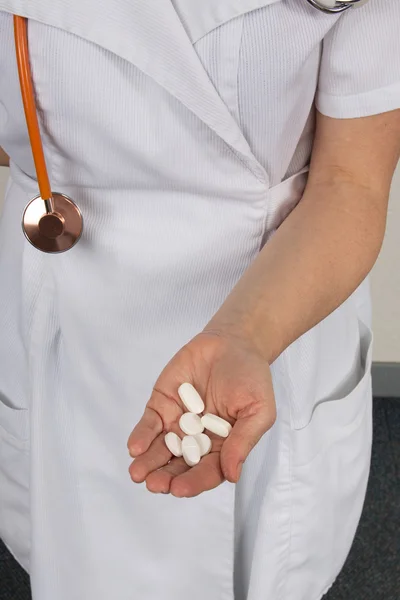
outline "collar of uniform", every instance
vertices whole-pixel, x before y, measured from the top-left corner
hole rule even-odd
[[[134,64],[143,72],[152,78],[195,114],[240,155],[247,166],[260,180],[267,181],[267,175],[252,153],[242,132],[215,89],[193,47],[193,41],[225,22],[240,15],[280,0],[174,0],[174,4],[169,0],[50,0],[0,0],[0,10],[26,17],[70,32],[109,50]]]
[[[282,0],[171,0],[183,23],[193,44],[202,37],[212,30],[234,18],[246,13],[277,2]]]

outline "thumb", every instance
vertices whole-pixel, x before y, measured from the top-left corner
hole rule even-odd
[[[242,466],[251,451],[261,438],[273,425],[276,419],[276,411],[275,406],[270,406],[263,404],[255,409],[253,406],[253,411],[251,415],[239,416],[228,437],[224,442],[221,451],[221,466],[225,479],[233,483],[237,483],[240,477]]]

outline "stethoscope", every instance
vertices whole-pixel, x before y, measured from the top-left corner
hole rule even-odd
[[[307,0],[307,2],[317,9],[321,11],[329,14],[336,13],[340,13],[356,6],[360,7],[365,4],[369,0]]]
[[[40,194],[32,199],[26,207],[23,214],[22,223],[23,232],[30,243],[37,249],[47,253],[59,253],[70,249],[77,243],[81,236],[83,227],[83,219],[80,209],[72,199],[63,193],[52,192],[44,154],[37,114],[29,57],[27,26],[27,18],[14,15],[14,27],[16,54],[21,91],[27,126]],[[369,0],[305,0],[315,8],[326,13],[339,13],[353,7],[365,4]]]
[[[14,27],[16,54],[23,104],[40,194],[31,200],[26,207],[23,214],[22,223],[23,232],[31,244],[39,250],[49,253],[59,253],[71,249],[77,242],[81,236],[83,225],[82,215],[78,207],[69,197],[64,194],[52,192],[44,154],[42,141],[39,127],[30,66],[27,29],[27,19],[19,16],[14,16]]]

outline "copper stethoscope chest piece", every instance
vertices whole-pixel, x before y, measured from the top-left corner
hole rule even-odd
[[[83,226],[83,221],[81,213],[78,207],[70,198],[63,194],[53,192],[51,201],[45,201],[39,196],[32,199],[26,207],[23,216],[22,224],[24,233],[26,237],[33,246],[39,250],[49,253],[58,253],[66,251],[72,248],[80,238]]]

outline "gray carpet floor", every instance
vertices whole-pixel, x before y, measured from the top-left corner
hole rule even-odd
[[[324,600],[400,600],[400,399],[374,399],[374,439],[371,474],[364,511],[352,549],[342,573]],[[31,600],[28,576],[13,559],[0,542],[0,600]]]

